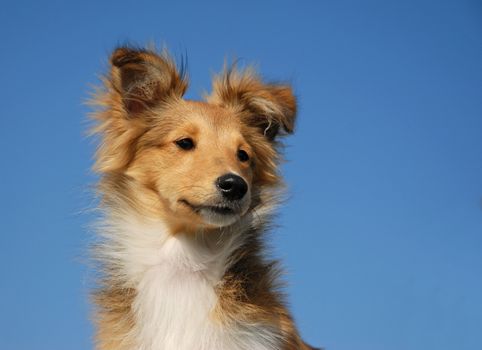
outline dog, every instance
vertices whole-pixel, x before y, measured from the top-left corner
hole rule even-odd
[[[202,102],[183,99],[188,83],[184,67],[178,68],[167,52],[125,46],[115,49],[110,58],[110,71],[103,77],[103,86],[94,93],[93,131],[100,139],[93,168],[99,175],[98,194],[102,217],[97,227],[99,239],[94,249],[100,275],[97,287],[93,293],[96,349],[104,350],[314,350],[301,339],[283,298],[278,264],[264,255],[264,234],[269,228],[283,188],[278,168],[282,136],[293,133],[296,114],[296,100],[290,85],[263,82],[254,69],[229,67],[213,79],[213,91]]]

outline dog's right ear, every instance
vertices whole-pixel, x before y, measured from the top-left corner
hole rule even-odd
[[[171,98],[181,98],[187,89],[187,80],[182,68],[179,73],[174,63],[167,53],[159,55],[153,51],[126,47],[120,47],[115,50],[112,55],[110,61],[112,66],[111,75],[111,80],[113,88],[120,94],[125,108],[129,116],[134,116],[158,105]]]

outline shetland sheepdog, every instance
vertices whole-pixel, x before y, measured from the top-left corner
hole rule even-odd
[[[185,70],[177,67],[167,52],[120,46],[110,57],[110,71],[103,77],[104,86],[95,93],[94,131],[100,138],[94,168],[100,176],[98,188],[102,218],[98,227],[99,241],[94,250],[101,276],[93,297],[95,306],[96,348],[102,350],[302,350],[314,349],[302,341],[283,299],[277,264],[264,256],[263,239],[283,186],[277,167],[280,156],[280,137],[293,132],[296,113],[296,101],[290,85],[264,83],[253,69],[227,68],[213,79],[212,93],[201,102],[182,98],[188,86]]]

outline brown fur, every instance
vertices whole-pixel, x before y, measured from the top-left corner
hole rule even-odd
[[[212,93],[205,102],[184,100],[182,97],[187,88],[187,80],[166,53],[160,55],[152,51],[125,47],[115,50],[111,58],[111,71],[104,80],[105,88],[97,93],[94,103],[101,107],[93,116],[96,122],[94,132],[102,137],[96,156],[95,169],[101,176],[99,191],[104,211],[122,213],[127,207],[146,217],[161,218],[166,222],[172,234],[179,232],[196,234],[200,229],[207,235],[216,235],[219,229],[205,222],[185,202],[198,204],[210,198],[213,179],[230,169],[241,175],[252,187],[252,200],[248,212],[261,205],[270,205],[274,198],[261,190],[266,188],[276,190],[282,183],[277,170],[279,159],[279,136],[294,131],[296,102],[289,85],[265,84],[252,70],[239,71],[229,68],[214,80]],[[278,284],[279,270],[274,263],[263,259],[262,234],[266,227],[259,227],[244,233],[247,237],[245,244],[230,257],[233,263],[225,274],[217,290],[219,301],[214,314],[218,321],[227,324],[239,320],[249,320],[269,324],[279,330],[284,339],[283,350],[307,350],[312,349],[301,340],[285,304]],[[94,296],[96,306],[97,348],[101,350],[127,350],[133,347],[132,330],[134,323],[131,306],[137,292],[122,279],[121,268],[104,257],[100,252],[100,258],[103,275],[100,285]],[[196,152],[181,151],[172,141],[188,136],[196,142]],[[247,162],[241,162],[235,157],[238,149],[246,150],[251,159]]]

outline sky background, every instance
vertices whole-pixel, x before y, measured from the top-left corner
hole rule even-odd
[[[0,148],[1,152],[0,191],[0,350],[92,349],[93,330],[89,320],[88,294],[92,273],[84,257],[90,237],[87,224],[93,220],[91,188],[96,179],[90,170],[95,141],[86,137],[88,107],[84,103],[106,67],[107,57],[115,45],[127,42],[165,44],[177,58],[187,53],[191,85],[187,97],[196,99],[210,87],[211,74],[221,69],[225,57],[239,57],[242,63],[255,63],[267,79],[291,81],[300,100],[297,133],[287,141],[287,163],[282,167],[290,188],[290,199],[279,213],[279,227],[272,235],[274,254],[282,259],[287,270],[289,301],[303,337],[310,343],[331,350],[482,350],[482,2],[474,0],[334,1],[130,1],[19,1],[3,1],[0,13]]]

